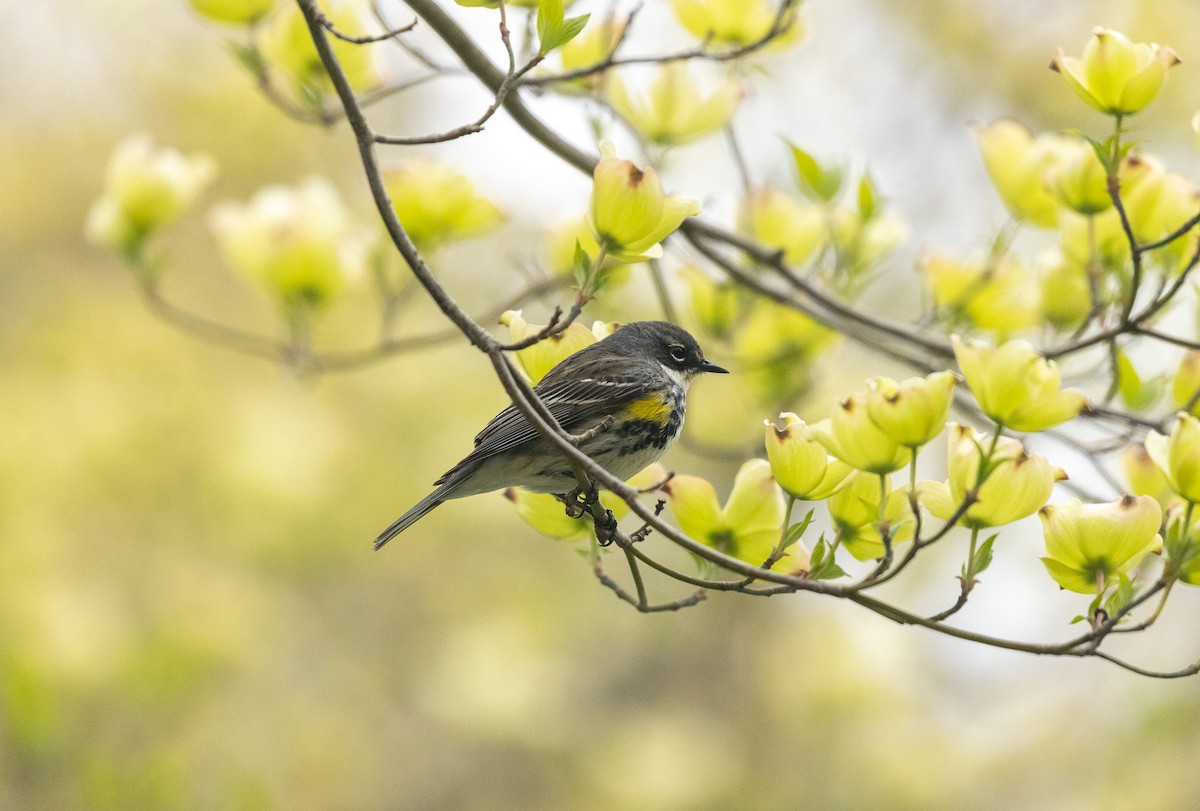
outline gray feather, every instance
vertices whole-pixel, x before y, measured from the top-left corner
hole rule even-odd
[[[464,480],[468,478],[478,465],[465,466],[460,464],[457,469],[439,479],[437,488],[396,520],[378,536],[374,543],[374,550],[378,550],[384,545],[445,501],[461,495],[454,492]]]

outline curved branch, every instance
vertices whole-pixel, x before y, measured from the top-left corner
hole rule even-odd
[[[579,449],[524,380],[515,371],[501,347],[482,326],[473,320],[434,277],[396,216],[383,183],[375,148],[377,141],[332,50],[326,32],[315,17],[315,0],[298,0],[318,52],[329,73],[355,135],[368,185],[391,240],[436,305],[470,343],[487,355],[500,382],[517,410],[574,467],[581,484],[604,487],[626,502],[631,512],[678,547],[744,579],[735,581],[708,581],[687,576],[656,564],[634,547],[631,537],[609,526],[603,531],[627,553],[639,595],[629,601],[642,608],[649,606],[634,561],[643,561],[666,574],[697,586],[764,596],[802,590],[846,599],[899,624],[917,625],[944,635],[999,648],[1042,655],[1112,658],[1098,651],[1098,646],[1122,616],[1162,586],[1153,587],[1089,633],[1060,643],[1034,643],[1011,640],[958,628],[903,610],[843,583],[811,580],[747,563],[699,542],[658,519],[658,511],[638,500],[639,491],[620,480]],[[910,329],[870,319],[816,290],[787,269],[778,257],[749,242],[758,259],[762,259],[819,306],[869,332],[874,340],[903,339],[909,347],[949,358],[952,354],[944,342],[913,335]],[[499,95],[507,75],[495,69],[464,33],[430,0],[409,0],[409,4],[455,51],[470,69]],[[516,92],[498,100],[529,133],[549,149],[583,171],[589,172],[596,159],[570,145],[529,113]],[[701,243],[708,238],[745,251],[746,241],[715,226],[693,221],[687,225]],[[599,530],[604,519],[598,500],[593,508]],[[753,580],[774,584],[766,588],[748,587]]]
[[[1168,680],[1189,677],[1200,673],[1200,661],[1175,671],[1159,671],[1147,669],[1134,665],[1119,658],[1101,651],[1095,651],[1090,654],[1121,668],[1145,677]]]
[[[184,310],[163,298],[157,286],[152,283],[144,282],[139,285],[143,301],[152,314],[183,331],[212,344],[225,347],[242,353],[275,361],[287,358],[288,346],[269,338],[222,324]]]

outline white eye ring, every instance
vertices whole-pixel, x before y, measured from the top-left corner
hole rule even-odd
[[[682,363],[686,358],[686,353],[685,348],[681,345],[674,345],[670,347],[670,355],[673,360]]]

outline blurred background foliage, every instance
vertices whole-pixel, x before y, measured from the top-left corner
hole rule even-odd
[[[222,35],[176,2],[51,0],[9,8],[0,36],[6,55],[0,86],[0,448],[0,808],[1012,808],[1192,808],[1200,792],[1197,682],[1153,683],[1091,661],[1044,661],[936,638],[811,596],[769,602],[719,596],[678,615],[640,617],[598,586],[576,548],[535,537],[498,494],[447,505],[378,556],[369,540],[467,448],[471,434],[505,401],[480,354],[456,344],[310,383],[177,334],[145,312],[117,259],[82,242],[81,227],[112,145],[132,131],[218,157],[222,175],[205,204],[318,173],[329,176],[366,221],[371,212],[346,131],[303,127],[265,105],[225,50]],[[774,115],[758,153],[783,182],[784,154],[770,140],[783,131],[816,152],[865,159],[919,243],[976,244],[1000,221],[965,124],[1014,114],[1035,130],[1098,123],[1045,68],[1057,45],[1075,53],[1097,23],[1174,46],[1184,60],[1158,104],[1138,124],[1157,152],[1193,176],[1198,169],[1187,121],[1200,99],[1200,10],[1192,0],[1007,0],[808,0],[806,43],[771,59],[748,115]],[[587,180],[560,169],[500,120],[482,135],[427,153],[455,162],[510,213],[501,235],[439,251],[433,265],[475,313],[521,285],[516,273],[553,211],[582,211]],[[1055,640],[1082,603],[1054,592],[1037,565],[1037,532],[1002,537],[996,562],[961,621],[994,631]],[[193,213],[158,245],[171,259],[167,295],[233,323],[272,325],[272,306],[219,265],[202,212]],[[697,385],[690,421],[698,443],[753,443],[767,414],[721,380]],[[380,113],[393,128],[464,119],[485,97],[467,81],[422,89]],[[848,346],[818,364],[814,397],[791,406],[816,413],[866,375],[900,373]],[[1195,597],[1179,594],[1158,633],[1130,645],[1151,662],[1190,660]],[[941,549],[939,578],[912,577],[902,596],[933,611],[953,601],[957,549]],[[666,462],[727,486],[735,466],[677,448]],[[333,345],[351,345],[370,303],[352,299],[321,336]],[[592,317],[623,319],[656,315],[633,289],[600,303]],[[868,299],[915,289],[910,253]],[[717,153],[700,144],[679,152],[675,185]],[[404,317],[405,332],[438,325],[433,308],[420,301]],[[706,175],[714,195],[730,177]]]

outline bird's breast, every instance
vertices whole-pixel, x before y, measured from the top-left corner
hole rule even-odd
[[[675,408],[674,398],[656,393],[642,398],[631,403],[625,408],[624,418],[636,421],[650,422],[660,425],[666,424],[670,419]]]
[[[618,445],[621,456],[645,454],[648,450],[660,453],[678,437],[683,425],[685,410],[685,391],[681,388],[673,388],[667,392],[644,397],[627,406],[620,418],[611,430],[620,438]]]

